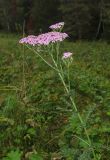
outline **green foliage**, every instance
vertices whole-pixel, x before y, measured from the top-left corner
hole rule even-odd
[[[63,92],[63,87],[54,71],[50,70],[41,60],[37,59],[35,55],[25,49],[24,57],[25,56],[24,62],[25,66],[25,84],[24,86],[23,71],[23,51],[21,46],[17,45],[19,37],[12,35],[7,35],[1,34],[0,42],[0,115],[0,160],[4,157],[8,158],[11,152],[11,157],[17,156],[21,158],[21,152],[24,159],[44,159],[60,158],[74,160],[88,159],[92,158],[91,153],[91,149],[86,142],[87,142],[83,129],[80,124],[75,112],[73,113],[71,109],[71,105],[68,101],[69,97]],[[71,67],[71,85],[72,91],[70,94],[74,97],[80,112],[86,125],[89,135],[92,140],[92,144],[95,149],[97,156],[104,160],[110,157],[110,143],[109,139],[110,129],[110,87],[110,82],[109,80],[110,74],[109,70],[110,66],[110,46],[105,42],[65,42],[61,49],[62,51],[69,50],[74,53],[73,59],[73,63]],[[14,150],[15,148],[19,148],[19,150]],[[48,55],[45,55],[49,59]]]
[[[29,159],[30,160],[43,160],[43,159],[40,155],[36,154],[32,154]]]
[[[3,158],[3,160],[21,160],[21,157],[22,153],[18,150],[12,151],[14,150],[11,151],[8,153],[6,158]]]

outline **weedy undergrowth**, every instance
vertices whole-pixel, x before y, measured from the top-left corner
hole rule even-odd
[[[70,69],[70,91],[69,95],[64,91],[63,86],[58,76],[57,71],[53,70],[43,63],[41,58],[36,58],[36,54],[32,53],[33,52],[26,47],[24,48],[25,54],[23,57],[23,46],[19,46],[18,41],[18,36],[11,35],[0,34],[0,53],[0,107],[0,160],[13,150],[13,155],[19,147],[19,153],[22,153],[21,159],[29,159],[30,155],[35,158],[34,153],[36,156],[46,160],[53,159],[76,159],[93,159],[90,147],[83,140],[87,140],[85,134],[83,127],[82,127],[75,111],[71,108],[70,95],[74,98],[76,104],[85,124],[97,157],[103,160],[109,159],[110,155],[110,139],[109,141],[110,125],[109,121],[110,119],[110,83],[109,79],[110,75],[109,69],[110,65],[109,61],[110,57],[109,50],[110,52],[110,46],[105,42],[60,42],[60,49],[59,58],[65,72],[64,77],[65,81],[68,86],[68,72],[64,61],[65,59],[62,60],[62,53],[70,51],[73,53],[69,69]],[[40,53],[49,63],[53,64],[51,58],[48,53],[46,45]],[[54,51],[54,55],[56,55],[56,44],[53,45]],[[23,72],[23,62],[25,71]],[[33,49],[38,48],[34,46]],[[28,46],[32,49],[32,46]]]

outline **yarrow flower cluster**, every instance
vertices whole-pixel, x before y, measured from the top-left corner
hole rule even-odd
[[[71,57],[73,53],[69,52],[65,52],[64,54],[63,52],[63,56],[62,59],[66,59]]]
[[[37,45],[49,45],[50,43],[54,43],[60,41],[60,42],[64,40],[64,39],[68,37],[69,36],[65,33],[55,32],[47,32],[49,33],[45,33],[37,36],[31,35],[27,37],[23,38],[18,42],[21,43],[32,45],[34,46]]]
[[[58,32],[58,28],[60,32],[64,25],[64,22],[60,22],[50,26],[49,28],[53,30],[54,31],[50,32],[38,35],[38,36],[31,35],[21,39],[19,42],[19,43],[28,44],[34,46],[38,46],[40,47],[35,47],[35,49],[31,48],[30,46],[26,45],[29,49],[33,50],[42,60],[43,61],[50,67],[58,73],[59,77],[61,80],[67,94],[71,102],[72,106],[72,110],[76,112],[79,119],[82,127],[84,130],[88,141],[86,142],[86,141],[82,139],[84,141],[89,145],[91,145],[91,141],[87,132],[86,125],[82,125],[84,124],[82,117],[78,111],[77,106],[76,106],[73,98],[71,94],[71,89],[70,72],[70,65],[72,64],[73,60],[72,55],[74,54],[70,52],[64,52],[62,57],[62,61],[60,63],[61,58],[60,57],[60,44],[47,47],[44,47],[52,43],[64,41],[63,40],[69,36],[65,33]],[[46,51],[45,49],[47,49],[47,54],[49,52],[50,57],[52,61],[50,62],[46,60],[46,57],[42,56],[45,54],[39,54],[43,52],[41,51]],[[92,152],[94,157],[94,159],[96,159],[95,152],[94,153],[94,148],[92,148]],[[56,52],[56,55],[53,54]]]
[[[51,29],[59,29],[63,27],[64,26],[64,22],[62,22],[54,24],[49,27]]]

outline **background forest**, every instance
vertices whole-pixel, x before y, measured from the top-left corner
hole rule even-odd
[[[25,32],[28,33],[35,33],[44,32],[48,30],[48,26],[56,22],[63,21],[66,23],[65,27],[65,31],[69,33],[71,37],[71,38],[78,39],[98,39],[100,38],[105,39],[109,39],[110,35],[110,1],[108,0],[55,0],[40,0],[42,1],[36,0],[4,0],[0,0],[0,30],[6,31],[9,32],[22,32],[22,28],[24,23],[25,23]]]

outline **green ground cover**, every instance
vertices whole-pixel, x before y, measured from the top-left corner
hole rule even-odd
[[[88,155],[87,146],[85,146],[85,150],[82,155],[82,145],[84,149],[84,143],[79,143],[79,139],[75,136],[81,134],[84,138],[84,134],[80,125],[78,125],[77,118],[72,114],[71,105],[68,101],[68,98],[63,89],[63,87],[57,75],[33,53],[19,44],[18,42],[21,37],[13,35],[0,34],[0,159],[13,160],[18,158],[9,159],[10,156],[22,157],[24,159],[29,159],[30,154],[31,156],[30,160],[39,159],[37,160],[43,159],[52,160],[56,159],[77,160],[89,160]],[[66,51],[70,51],[74,53],[74,59],[71,68],[71,83],[72,93],[69,93],[74,97],[79,110],[86,121],[88,132],[93,142],[97,154],[100,155],[102,160],[108,160],[110,156],[110,44],[103,42],[81,42],[64,42],[61,47],[61,52]],[[36,153],[36,158],[34,157],[33,153]],[[49,61],[48,55],[43,55],[47,57]],[[3,159],[7,154],[8,157]]]

